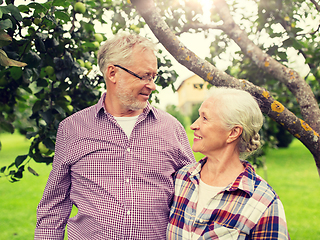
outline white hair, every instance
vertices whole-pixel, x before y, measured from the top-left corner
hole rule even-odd
[[[132,56],[134,46],[138,46],[141,47],[142,51],[149,50],[156,51],[156,44],[152,42],[148,39],[139,35],[135,34],[130,34],[122,32],[117,34],[112,38],[108,39],[100,48],[97,55],[98,64],[101,71],[104,77],[104,75],[107,68],[110,64],[117,64],[126,66],[130,66],[134,59]]]
[[[215,106],[219,107],[213,111],[217,111],[220,118],[224,125],[227,130],[230,130],[237,125],[243,126],[243,131],[241,137],[241,139],[238,146],[240,154],[244,157],[259,148],[261,144],[260,139],[259,131],[263,124],[263,115],[260,109],[256,99],[249,93],[243,90],[233,88],[219,87],[211,87],[209,99],[216,103]]]

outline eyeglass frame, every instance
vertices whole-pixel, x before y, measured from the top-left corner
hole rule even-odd
[[[157,82],[160,76],[159,74],[153,75],[155,76],[150,75],[149,77],[147,75],[142,77],[128,69],[119,65],[115,64],[114,66],[119,68],[138,78],[142,81],[144,81],[148,80],[148,82],[151,82],[152,79],[155,84]],[[147,76],[148,78],[146,78]]]

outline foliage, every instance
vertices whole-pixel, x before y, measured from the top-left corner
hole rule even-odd
[[[195,104],[192,108],[190,118],[191,123],[195,122],[198,118],[199,116],[199,109],[201,105],[201,103],[197,103],[199,104]]]
[[[187,128],[189,124],[188,117],[183,115],[178,109],[175,105],[167,105],[166,108],[166,112],[167,112],[176,118],[184,127],[186,130],[186,126]]]
[[[139,32],[144,25],[142,21],[136,24],[138,16],[133,6],[123,1],[95,0],[85,0],[82,5],[73,0],[65,0],[33,1],[18,1],[5,0],[0,0],[0,132],[4,131],[13,133],[16,128],[32,140],[29,151],[22,155],[17,156],[14,162],[8,166],[1,167],[0,172],[4,174],[13,182],[22,178],[24,170],[28,170],[35,175],[39,174],[30,167],[26,167],[30,161],[48,164],[52,163],[57,129],[60,121],[73,113],[96,103],[105,87],[103,78],[98,71],[96,56],[99,44],[120,30]],[[169,70],[171,63],[159,50],[158,66],[161,77],[159,83],[163,88],[172,85],[177,76],[175,71]],[[155,101],[159,101],[156,96],[152,96]]]

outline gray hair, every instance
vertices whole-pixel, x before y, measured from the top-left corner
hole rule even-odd
[[[149,50],[156,51],[156,44],[152,42],[148,39],[139,35],[135,34],[130,34],[122,32],[123,33],[118,33],[112,38],[107,40],[100,48],[97,55],[97,59],[100,70],[104,76],[105,72],[107,68],[110,64],[117,64],[121,65],[130,66],[133,62],[134,58],[132,56],[133,48],[138,45],[142,48],[142,51]]]
[[[220,106],[216,110],[226,129],[230,130],[237,125],[241,125],[243,128],[241,139],[238,146],[241,157],[245,157],[260,147],[260,138],[259,131],[263,124],[263,115],[260,109],[256,99],[249,93],[243,90],[236,89],[232,88],[220,87],[213,87],[210,91],[210,95],[209,99],[216,103],[216,106]]]

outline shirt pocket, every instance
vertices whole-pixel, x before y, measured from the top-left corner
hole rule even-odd
[[[233,228],[229,228],[216,223],[215,223],[208,226],[207,231],[203,234],[203,238],[198,238],[201,239],[210,239],[229,240],[237,240],[239,236],[240,232],[238,229]]]

